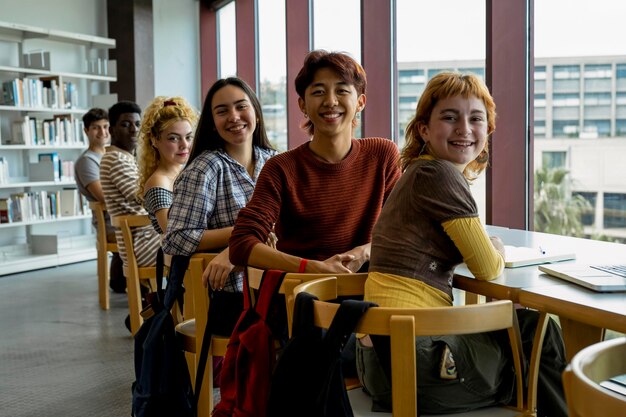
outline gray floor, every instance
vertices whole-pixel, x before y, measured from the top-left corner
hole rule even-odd
[[[0,277],[0,417],[30,417],[34,416],[69,417],[115,417],[130,416],[131,386],[134,379],[133,362],[133,340],[123,323],[128,311],[126,295],[111,293],[111,309],[103,312],[98,305],[95,260],[66,266]]]

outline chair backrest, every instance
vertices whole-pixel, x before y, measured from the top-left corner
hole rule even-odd
[[[601,386],[600,383],[608,380],[613,377],[626,374],[626,338],[622,337],[594,344],[578,352],[571,361],[563,375],[564,388],[570,417],[621,416],[626,415],[626,395],[619,394]]]
[[[106,250],[117,252],[117,243],[108,243],[107,238],[105,216],[106,208],[105,204],[97,201],[94,202],[89,202],[89,206],[93,213],[96,220],[96,232],[97,240],[99,247],[98,246],[99,251],[102,248]]]
[[[519,329],[513,303],[508,300],[466,306],[410,309],[375,307],[369,309],[357,326],[355,331],[359,333],[390,336],[391,344],[392,402],[393,416],[418,416],[417,403],[417,386],[415,336],[472,334],[507,329],[513,356],[516,375],[517,409],[523,413],[523,393],[522,354]],[[305,292],[315,295],[320,301],[314,301],[314,322],[316,326],[327,329],[331,324],[339,305],[326,301],[336,299],[340,292],[337,278],[328,277],[302,283],[294,289],[294,295]]]
[[[137,261],[134,247],[133,236],[133,228],[147,226],[151,224],[148,215],[126,215],[110,217],[113,226],[119,228],[122,234],[122,244],[119,250],[124,252],[126,256],[126,262],[124,266],[124,272],[127,282],[127,291],[129,303],[129,311],[131,326],[131,332],[133,335],[137,332],[143,321],[140,314],[142,307],[140,285],[140,280],[154,280],[156,277],[156,267],[152,266],[148,267],[139,267]]]
[[[362,289],[367,278],[367,273],[287,273],[284,278],[281,286],[278,292],[285,295],[289,336],[292,334],[293,313],[295,302],[295,298],[294,289],[299,285],[306,282],[326,277],[335,277],[337,280],[337,288],[338,296],[348,296],[358,294],[362,294]],[[262,278],[263,270],[251,267],[247,267],[247,272],[250,285],[250,288],[258,289]]]
[[[95,202],[89,202],[89,206],[93,212],[96,222],[97,263],[99,302],[102,309],[109,310],[109,273],[108,252],[118,252],[118,247],[116,243],[107,242],[105,215],[106,208],[105,203]]]

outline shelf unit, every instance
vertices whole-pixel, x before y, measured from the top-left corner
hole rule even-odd
[[[0,178],[0,200],[20,193],[65,195],[61,190],[77,188],[73,178],[32,178],[32,171],[39,171],[39,155],[54,153],[63,161],[74,161],[87,146],[87,140],[79,129],[82,116],[92,106],[106,107],[115,101],[115,97],[109,94],[109,83],[117,81],[114,62],[108,61],[108,50],[116,47],[114,39],[0,21],[0,157],[8,163],[8,178]],[[91,212],[79,210],[73,213],[44,218],[35,216],[24,220],[0,224],[0,276],[87,260],[96,259],[95,233],[91,225]],[[5,95],[3,90],[13,84],[46,84],[30,80],[47,80],[49,89],[51,79],[59,92],[57,105],[48,106],[40,104],[41,93],[36,86],[23,94],[32,94],[33,104]],[[62,137],[57,136],[60,130],[43,128],[38,124],[64,118],[69,122],[73,132]],[[27,57],[40,54],[44,62],[29,66]],[[63,93],[63,85],[73,84],[74,99]],[[33,122],[32,137],[15,126],[30,127]],[[40,134],[48,130],[49,135]]]

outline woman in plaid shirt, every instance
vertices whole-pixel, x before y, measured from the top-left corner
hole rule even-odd
[[[170,209],[166,234],[163,244],[164,253],[175,255],[191,255],[196,252],[221,252],[207,267],[203,277],[204,285],[210,285],[212,289],[235,293],[241,293],[243,273],[241,269],[235,270],[229,260],[228,241],[239,211],[251,197],[259,174],[266,161],[276,153],[267,137],[260,102],[251,88],[241,79],[232,77],[219,80],[209,89],[205,100],[188,163],[175,182],[173,203]]]

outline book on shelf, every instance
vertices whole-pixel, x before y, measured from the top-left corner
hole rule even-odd
[[[61,190],[60,199],[60,216],[65,217],[71,216],[75,216],[79,214],[79,206],[78,193],[77,189],[65,189],[65,188]]]
[[[47,105],[47,107],[54,108],[63,108],[64,98],[63,94],[63,90],[60,88],[61,82],[58,76],[49,76],[45,77],[39,77],[45,90],[44,94],[45,94]]]
[[[51,161],[53,169],[53,181],[61,181],[61,161],[58,152],[51,152],[49,153],[39,153],[38,158],[39,162]]]
[[[36,50],[23,54],[22,58],[24,66],[30,68],[37,69],[50,70],[51,66],[50,52],[42,50]]]
[[[12,193],[10,196],[11,204],[12,218],[13,222],[17,222],[26,221],[30,220],[31,215],[30,200],[27,193]]]
[[[16,120],[13,120],[12,125],[12,133],[11,144],[33,145],[30,133],[31,125],[29,116],[24,116]]]
[[[17,89],[18,87],[16,79],[2,82],[2,104],[12,106],[18,105],[19,95]]]
[[[13,219],[12,208],[12,202],[10,198],[0,198],[0,223],[12,223]]]

